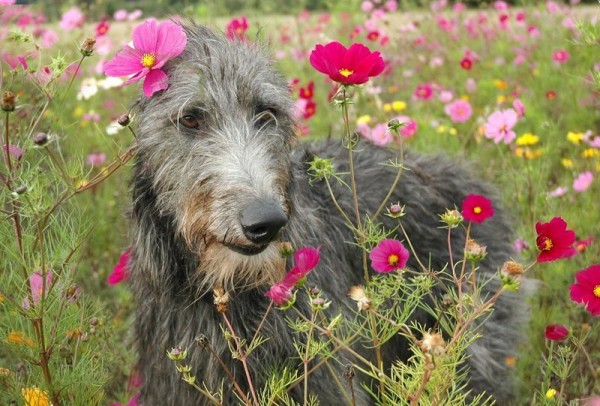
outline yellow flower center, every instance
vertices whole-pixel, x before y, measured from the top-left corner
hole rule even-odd
[[[473,208],[473,212],[476,214],[480,214],[482,212],[482,208],[479,206],[477,206]]]
[[[599,298],[600,298],[600,285],[596,285],[593,290],[594,295]]]
[[[353,74],[353,71],[345,68],[343,68],[339,70],[339,73],[343,76],[347,78],[348,77],[352,74]]]
[[[543,243],[542,250],[546,251],[550,250],[553,246],[553,243],[551,239],[546,237]]]
[[[156,62],[156,58],[154,54],[151,54],[145,53],[142,57],[141,63],[143,67],[151,69],[155,64]]]
[[[399,258],[397,255],[393,254],[391,254],[390,256],[389,254],[388,261],[389,265],[394,266],[395,266],[398,264]]]

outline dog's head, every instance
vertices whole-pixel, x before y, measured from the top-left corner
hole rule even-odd
[[[151,179],[159,211],[175,219],[175,227],[191,250],[199,255],[201,282],[209,286],[272,282],[281,276],[283,265],[277,242],[280,231],[286,224],[292,208],[289,197],[291,181],[291,152],[295,139],[291,97],[287,82],[274,68],[262,45],[229,39],[202,26],[188,24],[183,27],[187,37],[187,44],[183,53],[165,65],[164,70],[168,77],[168,88],[148,97],[142,96],[137,105],[138,162],[144,166],[144,175]]]

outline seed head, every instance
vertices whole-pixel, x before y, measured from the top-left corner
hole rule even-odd
[[[9,91],[5,91],[3,94],[1,102],[1,107],[3,111],[7,112],[11,112],[15,110],[16,100],[15,102],[16,96],[13,92]]]
[[[218,312],[221,313],[225,313],[228,311],[229,295],[223,288],[218,287],[213,290],[214,303]]]
[[[478,261],[483,259],[487,254],[486,250],[486,246],[479,245],[474,239],[468,238],[465,247],[466,258],[473,261]]]
[[[433,333],[425,332],[420,346],[422,350],[434,356],[438,355],[442,355],[445,351],[445,343],[443,338],[440,333]]]
[[[502,274],[507,276],[516,277],[520,277],[526,270],[523,265],[517,262],[513,261],[507,261],[502,265],[501,272]]]
[[[89,37],[84,40],[81,46],[80,50],[81,54],[85,57],[88,57],[92,55],[94,51],[94,48],[96,41],[94,38]]]
[[[371,308],[371,299],[367,297],[363,286],[359,285],[350,288],[348,294],[352,300],[356,302],[359,311],[368,310]]]

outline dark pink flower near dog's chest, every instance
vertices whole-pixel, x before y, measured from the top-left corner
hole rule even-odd
[[[573,245],[576,239],[574,231],[567,229],[567,224],[563,218],[556,217],[547,223],[536,222],[536,230],[538,235],[536,239],[536,244],[540,252],[536,262],[548,262],[575,255],[576,251]]]
[[[595,317],[600,316],[600,264],[595,264],[575,274],[576,283],[570,286],[570,297],[572,301],[582,304],[591,315]]]
[[[329,76],[332,80],[345,85],[353,85],[362,84],[368,81],[370,77],[374,77],[382,73],[385,67],[385,64],[378,51],[372,52],[365,45],[358,43],[353,44],[348,48],[336,41],[324,45],[318,44],[311,53],[310,58],[310,63],[316,70]]]

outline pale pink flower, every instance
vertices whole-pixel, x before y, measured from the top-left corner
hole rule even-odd
[[[513,107],[519,117],[523,117],[525,114],[525,108],[521,101],[518,98],[513,101]]]
[[[368,1],[363,1],[361,4],[361,10],[365,13],[369,13],[373,10],[374,6],[372,2],[367,0]]]
[[[77,28],[81,28],[85,20],[85,16],[78,7],[72,7],[62,15],[61,22],[60,20],[59,24],[61,28],[66,31],[70,31]]]
[[[512,245],[514,250],[517,254],[521,253],[522,251],[529,248],[529,244],[523,239],[521,238],[517,238],[513,243]]]
[[[106,160],[106,154],[102,153],[90,153],[86,158],[86,162],[88,165],[98,167],[102,165]]]
[[[455,13],[459,13],[465,10],[466,9],[466,5],[465,4],[461,2],[458,2],[453,5],[453,10]]]
[[[387,145],[393,140],[393,136],[391,132],[386,124],[379,124],[362,134],[365,138],[369,140],[376,145],[383,146]]]
[[[593,181],[594,177],[592,173],[593,172],[587,171],[579,174],[573,183],[573,189],[577,192],[583,192],[587,190],[591,185]]]
[[[442,90],[444,91],[441,91],[438,97],[438,98],[441,102],[445,104],[451,102],[454,97],[453,93],[452,92],[447,90]]]
[[[385,2],[384,7],[388,12],[393,12],[397,11],[398,7],[398,4],[396,0],[389,0]]]
[[[475,93],[477,90],[477,83],[475,79],[473,78],[468,78],[465,83],[465,88],[467,92],[471,93]]]
[[[122,76],[133,75],[123,84],[126,85],[144,79],[143,92],[146,97],[152,96],[155,92],[166,89],[168,85],[168,78],[165,72],[161,69],[167,61],[180,55],[185,49],[187,37],[182,27],[170,21],[166,21],[159,24],[154,20],[148,20],[134,28],[133,39],[133,48],[128,45],[123,46],[123,50],[116,54],[115,58],[104,65],[104,71],[107,76]]]
[[[449,115],[451,120],[455,123],[463,123],[469,120],[472,114],[472,108],[469,102],[461,99],[458,99],[445,106],[445,112]]]
[[[128,14],[127,10],[123,9],[118,9],[113,15],[113,17],[115,21],[123,21],[127,19],[128,15]]]
[[[488,118],[484,126],[484,133],[487,139],[491,139],[496,143],[502,141],[506,144],[511,143],[516,137],[516,133],[511,129],[516,125],[518,118],[517,113],[512,109],[507,109],[494,112]]]
[[[550,0],[546,2],[546,7],[549,13],[553,14],[559,12],[560,10],[560,6],[555,2],[551,0]]]
[[[494,4],[494,8],[497,10],[507,10],[509,7],[508,3],[507,3],[504,1],[495,1]]]
[[[42,298],[42,297],[46,295],[52,283],[53,277],[52,271],[48,270],[45,275],[45,279],[41,272],[37,271],[31,274],[29,278],[29,282],[31,291],[31,297],[33,300],[33,305],[36,306]],[[23,299],[22,303],[22,307],[26,309],[30,309],[29,295]]]
[[[48,48],[52,47],[58,40],[58,36],[55,31],[48,29],[49,30],[45,30],[41,37],[41,42],[43,47]]]
[[[568,188],[566,187],[561,186],[547,193],[549,197],[554,197],[554,198],[563,196],[564,195],[568,192]]]
[[[12,5],[16,3],[16,0],[0,0],[0,5]]]
[[[127,20],[129,21],[133,21],[139,19],[142,15],[143,13],[141,9],[135,9],[127,16]]]

